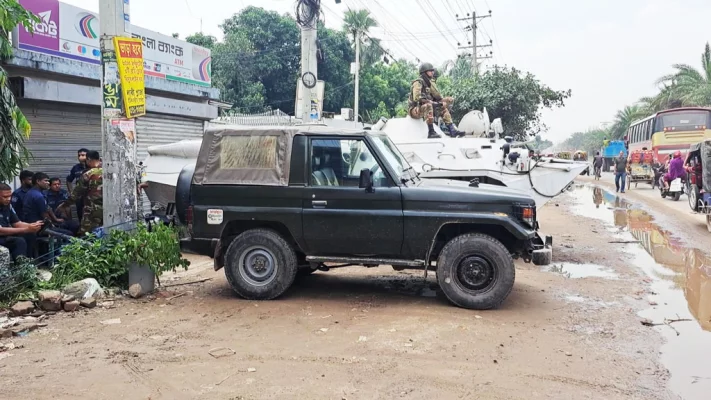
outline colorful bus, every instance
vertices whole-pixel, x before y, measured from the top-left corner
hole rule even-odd
[[[653,151],[657,161],[664,163],[671,154],[678,150],[684,154],[688,152],[690,145],[711,138],[711,108],[693,107],[686,107],[661,111],[651,116],[632,123],[627,132],[629,151],[648,149]]]

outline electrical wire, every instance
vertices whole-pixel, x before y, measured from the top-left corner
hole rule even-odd
[[[298,24],[302,27],[314,28],[319,17],[320,13],[320,0],[297,0],[296,11],[295,9],[296,20]]]

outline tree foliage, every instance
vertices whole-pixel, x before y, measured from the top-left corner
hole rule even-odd
[[[459,120],[466,113],[474,109],[481,110],[486,107],[491,119],[501,118],[505,133],[519,140],[525,140],[529,136],[534,136],[546,131],[547,127],[541,120],[541,108],[547,108],[551,109],[564,106],[564,102],[571,94],[571,90],[559,91],[553,90],[536,79],[534,75],[512,68],[495,66],[483,74],[471,78],[455,79],[448,94],[455,98],[452,113],[455,121]]]
[[[9,85],[9,76],[0,64],[0,181],[9,181],[19,174],[20,170],[27,164],[30,154],[25,145],[25,140],[29,137],[31,129],[30,125],[26,118],[17,105],[15,98]],[[34,32],[34,23],[40,22],[36,16],[22,7],[16,0],[0,0],[0,61],[4,61],[12,56],[12,47],[9,37],[9,32],[17,26],[21,24],[20,30],[25,28]]]
[[[190,36],[186,37],[186,41],[192,44],[206,48],[211,49],[214,47],[218,40],[213,36],[209,35],[204,35],[201,31]]]

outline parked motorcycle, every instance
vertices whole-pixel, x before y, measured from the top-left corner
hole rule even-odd
[[[662,198],[671,197],[674,201],[678,201],[684,192],[684,186],[683,182],[681,178],[677,178],[672,181],[669,186],[669,189],[665,189],[664,176],[663,178],[663,174],[659,179],[658,183],[660,192]]]

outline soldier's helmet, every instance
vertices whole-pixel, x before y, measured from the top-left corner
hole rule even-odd
[[[434,71],[434,66],[430,63],[426,62],[422,64],[421,65],[419,69],[419,73],[422,74],[428,71]]]

